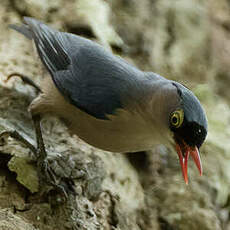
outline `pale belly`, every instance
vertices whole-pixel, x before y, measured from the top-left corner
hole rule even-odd
[[[72,123],[68,123],[68,127],[72,134],[76,134],[80,138],[89,144],[93,146],[107,151],[116,152],[133,152],[140,151],[149,150],[153,148],[158,144],[162,144],[161,137],[160,133],[156,135],[156,130],[153,130],[139,115],[135,114],[131,114],[125,111],[120,111],[118,115],[110,116],[110,120],[105,120],[97,119],[75,108],[75,114],[74,118],[66,117],[68,121],[72,120]]]

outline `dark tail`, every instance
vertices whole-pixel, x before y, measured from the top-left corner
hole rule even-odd
[[[9,27],[10,28],[15,30],[22,34],[26,37],[31,40],[33,39],[32,33],[29,28],[30,27],[24,24],[19,25],[15,24],[10,24]]]

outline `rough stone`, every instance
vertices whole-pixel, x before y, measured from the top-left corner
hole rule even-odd
[[[57,119],[46,117],[42,123],[45,142],[53,169],[61,181],[69,177],[75,181],[77,197],[70,196],[64,204],[60,195],[51,192],[47,194],[31,193],[37,191],[29,180],[36,183],[36,168],[29,163],[30,153],[28,149],[11,138],[0,146],[0,213],[0,217],[0,228],[15,229],[14,223],[18,223],[18,229],[33,229],[37,228],[46,230],[55,229],[130,229],[135,230],[146,229],[180,229],[184,230],[203,229],[208,230],[229,229],[230,223],[228,215],[230,189],[229,185],[230,175],[229,139],[230,133],[228,128],[230,118],[228,85],[229,81],[229,35],[230,10],[229,1],[225,0],[216,1],[180,0],[175,1],[165,0],[156,1],[146,0],[87,1],[83,0],[64,1],[2,0],[0,8],[0,28],[2,32],[0,38],[0,132],[6,129],[16,129],[26,137],[31,143],[35,144],[33,127],[27,108],[30,102],[36,95],[33,89],[22,84],[20,80],[15,78],[6,83],[4,81],[6,75],[12,72],[20,72],[28,75],[39,84],[41,76],[37,61],[33,57],[30,42],[15,32],[6,28],[9,23],[21,22],[23,15],[39,18],[56,28],[83,35],[95,40],[118,53],[144,70],[153,71],[186,84],[196,93],[206,110],[209,122],[209,134],[206,142],[200,151],[204,170],[203,178],[199,176],[193,164],[189,166],[190,185],[184,186],[176,154],[163,148],[146,153],[138,153],[146,157],[146,168],[135,168],[135,164],[131,164],[125,155],[108,153],[91,147],[76,137],[71,137],[63,124]],[[13,207],[16,214],[8,210]]]

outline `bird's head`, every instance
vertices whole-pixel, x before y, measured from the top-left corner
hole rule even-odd
[[[191,155],[201,175],[202,175],[202,166],[200,158],[199,149],[203,143],[206,137],[207,133],[207,120],[206,115],[199,101],[191,91],[182,85],[176,82],[171,83],[176,87],[178,96],[180,98],[178,106],[169,112],[169,128],[172,133],[175,144],[175,148],[179,157],[180,162],[184,179],[187,185],[188,181],[187,170],[187,166],[189,155]]]

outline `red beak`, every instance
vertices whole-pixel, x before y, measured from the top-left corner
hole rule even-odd
[[[197,147],[191,147],[187,145],[183,140],[182,143],[176,143],[176,150],[178,154],[181,166],[182,172],[184,179],[185,183],[188,184],[188,181],[187,166],[190,153],[199,171],[200,175],[202,175],[202,165],[201,163],[199,151]]]

